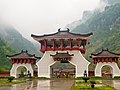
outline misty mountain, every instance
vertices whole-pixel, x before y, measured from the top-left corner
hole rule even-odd
[[[77,33],[86,33],[93,32],[93,36],[91,38],[90,45],[87,46],[87,50],[86,57],[88,60],[92,60],[89,57],[91,53],[95,53],[101,51],[102,48],[106,49],[107,48],[111,51],[113,52],[120,53],[120,38],[119,40],[120,34],[120,3],[118,3],[110,6],[106,6],[104,11],[100,12],[97,13],[92,15],[90,18],[85,21],[87,22],[77,25],[72,31],[72,32]]]
[[[75,21],[71,23],[66,25],[65,28],[70,28],[70,30],[76,29],[75,28],[79,25],[80,25],[84,23],[92,16],[94,12],[92,11],[87,11],[87,10],[83,12],[83,15],[81,20]]]
[[[0,23],[0,39],[1,37],[4,41],[4,42],[8,43],[13,50],[17,52],[20,52],[22,50],[28,50],[30,53],[40,55],[39,50],[35,48],[34,44],[32,43],[21,35],[15,28],[8,24],[2,23]]]
[[[111,5],[118,3],[120,3],[120,0],[106,0],[108,4]],[[105,1],[105,0],[104,0],[104,1]]]

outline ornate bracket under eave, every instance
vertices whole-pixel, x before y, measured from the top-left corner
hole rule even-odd
[[[74,54],[69,54],[68,52],[64,53],[55,52],[57,53],[53,55],[49,55],[53,57],[54,61],[70,61],[73,55],[74,57]]]

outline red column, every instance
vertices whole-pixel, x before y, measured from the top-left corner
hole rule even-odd
[[[98,64],[100,61],[100,57],[97,62]]]
[[[102,64],[104,62],[104,58],[102,58]]]
[[[20,59],[20,63],[22,64],[22,59]]]
[[[81,44],[81,39],[80,38],[76,39],[78,40],[78,48],[80,48]]]
[[[18,64],[19,63],[18,58],[16,62]]]
[[[70,51],[72,48],[72,40],[74,39],[69,39],[70,41]]]
[[[31,61],[29,58],[27,62],[28,63],[29,63],[30,65]]]
[[[42,40],[39,41],[39,42],[41,46],[40,48],[42,51]]]
[[[94,64],[96,64],[96,58],[94,58]]]
[[[44,50],[47,50],[47,41],[48,40],[44,39]]]
[[[16,63],[15,62],[14,58],[13,60],[12,58],[12,64]]]
[[[53,49],[54,51],[55,49],[55,39],[52,39]]]
[[[112,62],[112,58],[111,57],[110,62]]]
[[[25,65],[27,63],[25,58],[24,61]]]
[[[108,59],[110,58],[106,58],[106,63],[108,63]]]
[[[83,44],[83,48],[85,48],[86,40],[82,40]]]
[[[60,39],[61,41],[61,48],[63,51],[64,39]]]

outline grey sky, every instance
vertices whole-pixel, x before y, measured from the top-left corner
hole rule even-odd
[[[30,35],[32,34],[30,33],[38,34],[42,34],[56,32],[57,29],[61,27],[62,28],[68,24],[72,22],[80,19],[84,10],[93,10],[98,4],[100,0],[0,0],[0,18],[8,22],[14,26],[21,34],[29,39],[31,39]]]

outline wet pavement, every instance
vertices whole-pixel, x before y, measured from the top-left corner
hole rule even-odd
[[[9,86],[2,86],[1,85],[0,90],[70,90],[73,84],[74,84],[74,80],[32,80],[34,81],[30,81],[26,83],[22,84],[17,84]]]
[[[29,81],[26,83],[18,84],[7,86],[0,86],[0,90],[73,90],[71,88],[74,83],[74,80],[63,80],[57,79],[59,80],[37,80]],[[120,80],[100,80],[100,82],[102,82],[106,85],[108,85],[113,87],[117,89],[118,90],[120,90]]]
[[[100,80],[105,84],[111,86],[118,90],[120,90],[120,80]]]

